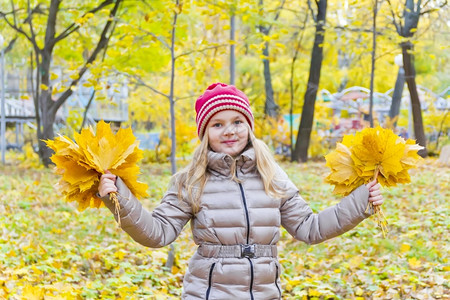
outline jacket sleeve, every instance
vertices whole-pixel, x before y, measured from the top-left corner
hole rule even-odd
[[[286,188],[291,196],[283,201],[280,208],[282,226],[295,238],[310,244],[316,244],[344,233],[353,228],[366,218],[373,214],[373,210],[366,211],[368,203],[369,192],[365,185],[360,186],[349,195],[345,197],[337,204],[329,207],[318,213],[314,213],[309,206],[299,194],[298,190],[292,182],[288,179]]]
[[[126,232],[137,242],[145,246],[155,248],[166,246],[174,241],[181,232],[183,228],[193,216],[190,205],[178,199],[177,193],[177,189],[173,186],[167,191],[159,205],[151,212],[144,208],[138,199],[133,195],[129,189],[121,179],[117,177],[116,185],[118,189],[117,195],[120,205],[119,215],[122,229]],[[118,216],[115,212],[115,204],[106,196],[101,199],[108,208],[114,215],[115,219],[118,220]]]

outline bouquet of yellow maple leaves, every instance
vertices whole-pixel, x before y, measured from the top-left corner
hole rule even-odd
[[[325,181],[335,186],[333,193],[345,196],[361,185],[369,182],[375,179],[383,186],[394,186],[400,183],[407,183],[411,182],[408,170],[415,167],[421,158],[417,152],[424,148],[414,142],[416,141],[410,139],[406,140],[399,136],[389,129],[384,129],[379,126],[375,128],[366,128],[354,135],[345,135],[341,143],[337,143],[336,149],[325,156],[327,166],[331,169],[331,173],[325,178]],[[375,207],[376,216],[384,236],[387,230],[387,224],[383,213],[379,207]]]
[[[97,196],[100,177],[107,170],[121,178],[137,198],[146,196],[147,185],[138,181],[139,168],[136,163],[142,158],[142,150],[138,149],[139,142],[133,134],[131,128],[119,129],[115,135],[107,123],[100,121],[97,125],[96,134],[91,127],[83,129],[80,134],[74,133],[74,141],[64,135],[46,141],[47,146],[56,152],[50,158],[56,166],[54,171],[62,176],[57,186],[67,201],[78,201],[80,211],[90,207],[99,208],[103,203]],[[117,194],[111,192],[110,196],[115,203],[118,211]]]

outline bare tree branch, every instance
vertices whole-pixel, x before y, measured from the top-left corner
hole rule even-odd
[[[40,5],[43,3],[38,3],[36,7],[31,10],[30,9],[30,1],[28,1],[27,4],[27,10],[28,14],[27,18],[23,21],[24,24],[28,23],[31,18],[32,18],[33,14],[46,14],[40,9]]]
[[[10,13],[6,13],[0,12],[0,17],[2,17],[9,26],[17,32],[23,35],[26,39],[30,41],[37,54],[40,50],[36,42],[36,37],[32,25],[32,15],[36,13],[43,13],[40,7],[40,3],[33,9],[31,11],[30,5],[30,1],[27,1],[27,9],[28,15],[22,23],[25,24],[29,24],[30,30],[30,34],[26,33],[22,28],[17,25],[16,11],[20,11],[20,9],[16,10],[14,6],[14,2],[15,1],[11,0],[11,4],[12,10]],[[13,18],[13,24],[6,18],[7,14],[12,14]]]
[[[418,13],[420,13],[421,7],[421,0],[418,0],[416,4],[416,8],[415,12]]]
[[[391,15],[392,13],[393,23],[398,33],[400,34],[402,30],[402,28],[401,24],[397,23],[397,22],[396,18],[395,13],[390,0],[387,0],[388,3],[390,7]]]
[[[284,8],[283,9],[283,10],[291,12],[295,14],[298,14],[303,13],[306,11],[293,9],[291,8],[286,7]]]
[[[8,46],[4,48],[4,54],[5,54],[12,50],[13,47],[18,38],[18,36],[15,36],[8,44]]]
[[[110,17],[106,23],[96,47],[92,53],[78,73],[78,78],[74,80],[70,83],[69,87],[59,98],[55,103],[53,107],[57,110],[73,92],[71,87],[76,85],[87,70],[88,69],[88,65],[95,61],[96,57],[100,52],[108,43],[112,35],[112,31],[109,36],[107,36],[109,29],[115,21],[115,17],[120,5],[124,0],[117,0],[112,10],[111,9]]]
[[[192,95],[191,95],[180,97],[176,97],[174,100],[174,102],[177,102],[193,98],[194,97],[199,96],[194,94]]]
[[[134,80],[136,85],[145,87],[149,89],[155,93],[165,97],[169,99],[169,95],[166,94],[147,84],[143,79],[136,75],[132,75],[127,73],[116,71],[116,73],[123,75],[133,80]]]
[[[74,23],[73,23],[68,27],[55,38],[55,43],[56,43],[65,38],[71,34],[79,29],[80,27],[78,24]],[[95,13],[100,10],[109,5],[113,3],[113,0],[106,0],[103,2],[98,6],[83,14],[82,17],[86,16],[89,13]]]
[[[95,94],[96,94],[96,90],[94,89],[90,97],[86,106],[85,105],[85,110],[83,116],[83,120],[81,125],[79,129],[79,133],[81,133],[82,129],[84,126],[85,125],[89,109],[91,105],[94,100]],[[104,46],[101,62],[104,62],[108,48],[109,44],[109,41],[105,47]],[[112,35],[112,34],[115,30],[117,23],[118,22],[114,22],[113,27],[111,30],[110,36],[109,39]],[[99,78],[97,78],[97,84],[99,80]]]
[[[388,51],[384,52],[381,54],[375,57],[375,60],[381,59],[380,58],[385,56],[390,55],[393,53],[399,52],[398,51],[398,49],[396,48],[394,48]]]
[[[16,18],[14,6],[14,1],[12,0],[10,1],[11,5],[13,14],[13,17],[14,25],[18,24],[16,22]]]
[[[31,37],[21,28],[12,23],[6,18],[6,14],[2,12],[0,12],[0,17],[4,17],[3,18],[7,24],[9,26],[16,31],[21,34],[27,39],[34,45],[35,45],[35,41],[31,39]],[[15,19],[15,16],[14,17]]]
[[[447,0],[442,3],[442,4],[435,8],[431,8],[427,10],[423,11],[420,12],[420,15],[424,15],[438,10],[446,6],[448,1]],[[429,2],[428,0],[427,3]],[[426,6],[425,4],[424,7]]]
[[[39,48],[36,42],[36,37],[32,24],[32,18],[33,10],[30,9],[30,1],[28,0],[27,3],[27,9],[28,15],[24,22],[24,24],[28,23],[29,24],[30,32],[31,36],[29,37],[34,41],[33,46],[35,49],[36,53],[39,53]],[[39,7],[40,3],[36,6]]]
[[[355,32],[361,32],[372,33],[373,31],[372,29],[358,28],[357,27],[355,28],[340,26],[334,26],[333,28],[336,30],[348,31]],[[383,35],[383,32],[379,31],[377,31],[376,34],[379,35]]]
[[[285,2],[285,0],[282,0],[282,1],[279,7],[277,8],[276,9],[276,14],[270,25],[267,27],[263,25],[260,25],[258,26],[260,30],[264,35],[268,35],[270,32],[273,26],[274,22],[276,22],[278,19],[282,9],[283,9]],[[259,3],[260,8],[259,8],[262,13],[263,9],[263,0],[260,0]]]
[[[423,8],[425,8],[428,4],[429,2],[430,4],[431,0],[428,0],[424,3]]]
[[[185,56],[189,55],[193,53],[199,52],[203,52],[208,50],[221,48],[222,47],[226,47],[230,45],[226,44],[221,44],[223,45],[212,46],[197,50],[193,50],[179,54],[180,55],[175,56],[175,59],[177,59],[183,56]]]
[[[317,22],[317,21],[314,11],[312,7],[311,2],[310,0],[307,1],[308,7],[309,9],[312,17],[315,23]],[[315,1],[316,3],[317,6],[317,1]]]
[[[140,27],[138,27],[139,30],[153,37],[163,44],[164,46],[170,50],[170,48],[169,44],[160,37],[151,32],[148,31]]]
[[[276,9],[277,11],[273,21],[275,22],[277,21],[284,6],[286,0],[283,0],[280,6]],[[268,32],[270,32],[272,28],[273,24],[271,24],[268,29]]]

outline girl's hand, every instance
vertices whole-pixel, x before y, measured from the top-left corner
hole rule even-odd
[[[381,193],[380,189],[381,185],[375,180],[372,181],[366,184],[367,189],[368,187],[369,192],[369,196],[368,201],[372,203],[375,206],[382,205],[382,204],[384,201],[383,195]]]
[[[106,169],[105,173],[101,176],[99,185],[98,190],[100,197],[103,197],[108,194],[112,192],[117,192],[117,188],[115,184],[116,179],[116,175],[113,174],[107,170]]]

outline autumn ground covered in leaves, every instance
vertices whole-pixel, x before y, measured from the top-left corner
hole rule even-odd
[[[106,208],[78,211],[75,203],[66,203],[53,187],[59,178],[47,169],[13,164],[0,167],[0,299],[176,299],[180,297],[182,277],[189,258],[196,249],[186,228],[174,244],[176,257],[172,271],[163,268],[170,247],[151,249],[140,246],[117,227],[110,212]],[[281,279],[286,299],[449,299],[449,223],[450,208],[449,169],[438,165],[431,157],[411,172],[412,184],[382,189],[387,202],[382,206],[388,221],[389,234],[384,239],[372,218],[344,235],[318,245],[310,246],[292,240],[284,230],[279,244],[280,260],[284,269]],[[282,163],[285,169],[315,212],[338,201],[332,194],[333,186],[322,182],[329,170],[322,161],[303,164]],[[142,202],[150,208],[156,205],[167,187],[170,176],[169,165],[143,165],[140,179],[149,184],[150,197]]]

